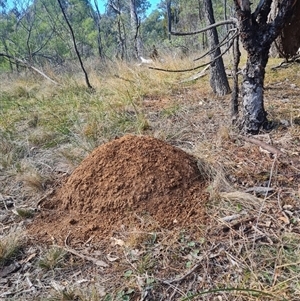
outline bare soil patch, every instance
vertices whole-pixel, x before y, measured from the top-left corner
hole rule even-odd
[[[172,229],[176,227],[194,227],[205,222],[205,205],[208,199],[208,195],[205,191],[205,178],[200,172],[195,158],[181,150],[153,137],[143,136],[126,135],[96,148],[74,171],[64,184],[60,187],[50,199],[45,200],[42,205],[41,212],[29,228],[29,233],[36,239],[45,242],[54,242],[62,243],[68,236],[68,241],[71,245],[84,243],[91,240],[95,243],[112,236],[119,228],[139,227],[151,219],[151,227],[162,227],[168,229]]]

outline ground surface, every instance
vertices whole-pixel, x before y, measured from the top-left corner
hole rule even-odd
[[[114,91],[101,90],[108,82],[99,85],[99,91],[91,95],[77,86],[59,91],[31,83],[25,79],[23,84],[16,81],[16,88],[11,91],[11,80],[7,84],[6,100],[0,103],[1,110],[0,177],[0,223],[0,300],[87,300],[91,301],[134,300],[144,301],[161,300],[300,300],[300,260],[300,104],[300,71],[298,63],[283,69],[268,69],[265,87],[265,104],[269,119],[278,124],[270,133],[262,132],[252,140],[248,140],[230,124],[230,96],[217,97],[211,93],[205,78],[193,83],[179,84],[175,77],[163,87],[163,79],[157,80],[160,75],[138,70],[132,73],[131,67],[112,80],[115,90],[125,84],[123,98],[114,100]],[[153,92],[141,92],[145,77]],[[132,85],[132,76],[140,82],[136,91]]]

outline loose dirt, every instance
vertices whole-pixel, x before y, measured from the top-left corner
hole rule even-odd
[[[121,229],[140,228],[157,228],[172,229],[176,227],[190,228],[204,223],[206,218],[205,207],[208,197],[205,191],[206,183],[198,168],[196,159],[183,151],[153,137],[143,136],[126,135],[96,148],[77,168],[61,187],[55,192],[53,196],[42,203],[40,213],[30,225],[28,230],[32,238],[40,241],[62,243],[68,238],[68,243],[72,245],[89,241],[97,242],[113,236]]]

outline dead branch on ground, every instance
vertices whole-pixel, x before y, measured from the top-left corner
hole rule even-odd
[[[0,58],[1,56],[6,58],[10,61],[17,62],[21,64],[25,67],[31,69],[44,77],[48,80],[57,85],[58,85],[58,83],[52,79],[43,72],[30,64],[26,61],[15,57],[7,54],[1,53],[0,54]]]

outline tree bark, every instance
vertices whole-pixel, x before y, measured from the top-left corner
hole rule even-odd
[[[140,26],[137,14],[136,7],[136,0],[130,0],[130,10],[131,30],[131,35],[133,50],[133,56],[136,60],[141,54],[141,40],[139,32],[139,26]]]
[[[171,1],[173,0],[167,0],[166,7],[167,5],[167,14],[168,30],[168,40],[171,41],[171,37],[172,25],[172,21],[171,6]]]
[[[257,134],[261,126],[267,129],[268,125],[267,114],[264,108],[263,93],[263,89],[265,73],[265,68],[267,64],[268,60],[268,49],[260,49],[259,45],[256,46],[256,52],[249,53],[247,60],[246,67],[243,72],[242,94],[243,100],[243,118],[244,128],[247,133]]]
[[[211,49],[215,49],[211,55],[211,62],[212,60],[210,71],[210,85],[214,93],[220,96],[226,95],[226,94],[230,93],[230,89],[224,66],[223,59],[221,55],[221,51],[219,45],[219,40],[217,30],[215,27],[208,31],[208,38],[210,45]],[[208,25],[214,24],[215,22],[212,4],[211,0],[205,0],[204,4],[205,8],[206,17]]]
[[[117,7],[113,0],[110,0],[109,5],[114,11],[117,15],[117,22],[118,38],[117,36],[118,44],[118,52],[116,56],[116,57],[121,59],[122,60],[126,59],[125,58],[127,48],[126,41],[125,28],[122,20],[121,13],[120,3],[118,1],[119,6]]]
[[[96,0],[94,0],[94,4],[96,11],[94,16],[95,24],[96,22],[97,32],[97,37],[98,49],[98,53],[100,58],[104,59],[103,47],[102,43],[101,34],[101,15],[100,13],[98,4]]]
[[[253,14],[251,12],[249,0],[234,0],[236,8],[239,25],[240,37],[244,47],[247,52],[247,60],[246,67],[243,72],[242,92],[243,100],[243,127],[246,133],[257,134],[262,126],[268,130],[269,124],[267,118],[267,114],[264,108],[263,90],[265,70],[268,60],[270,47],[272,43],[276,38],[293,12],[294,5],[297,0],[285,0],[280,6],[277,15],[272,23],[267,23],[268,15],[271,8],[272,0],[261,0]]]
[[[291,58],[296,55],[300,46],[300,29],[299,31],[300,25],[300,1],[297,1],[295,5],[294,12],[283,29],[280,33],[278,37],[274,42],[271,47],[271,55],[274,57],[283,57],[287,59]],[[275,0],[272,4],[271,11],[269,17],[269,22],[273,22],[278,12],[279,3],[283,1]]]
[[[239,38],[238,36],[234,39],[233,44],[233,87],[231,103],[231,112],[232,124],[236,124],[238,119],[239,107],[239,94],[238,73],[238,68],[240,60],[241,53],[239,49]]]

